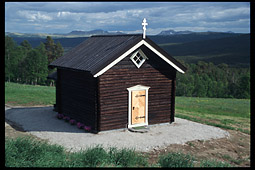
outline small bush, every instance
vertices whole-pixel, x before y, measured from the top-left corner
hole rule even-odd
[[[181,153],[169,153],[165,155],[161,155],[159,156],[159,160],[158,162],[161,167],[194,167],[193,163],[194,159],[190,155],[186,155]]]
[[[108,157],[107,152],[99,145],[92,148],[87,148],[86,150],[75,153],[72,154],[70,158],[71,158],[72,161],[70,162],[73,162],[73,166],[78,167],[96,167],[101,165],[107,163]]]
[[[63,119],[64,115],[60,113],[58,113],[57,116],[58,119]]]
[[[72,119],[68,122],[72,125],[76,124],[76,120]]]
[[[70,120],[70,117],[66,116],[64,116],[63,119],[64,120],[67,122],[71,121]]]
[[[135,152],[135,150],[128,149],[124,149],[118,150],[115,148],[110,148],[108,153],[110,161],[110,163],[114,164],[115,166],[124,167],[132,167],[143,166],[147,166],[148,164],[147,159],[141,155]]]
[[[79,122],[78,121],[77,126],[80,130],[81,129],[84,128],[84,124],[83,124]]]
[[[84,130],[88,132],[92,131],[91,130],[91,126],[84,126]]]
[[[233,167],[231,165],[225,162],[218,161],[214,160],[204,160],[200,163],[200,167]]]

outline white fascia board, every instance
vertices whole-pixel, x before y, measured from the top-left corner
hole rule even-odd
[[[182,73],[186,73],[182,70],[167,58],[159,52],[148,43],[145,41],[144,42],[145,47],[146,46],[159,56],[165,61],[177,70]]]
[[[142,45],[143,45],[144,42],[143,41],[145,40],[141,40],[141,41],[127,51],[111,63],[96,74],[95,73],[94,77],[97,77],[101,75],[112,67],[123,59],[136,49],[140,47]]]
[[[146,46],[150,49],[165,61],[177,70],[182,73],[186,73],[182,70],[168,59],[154,48],[148,43],[146,41],[142,40],[141,41],[127,51],[111,63],[101,70],[96,74],[95,73],[94,77],[97,77],[101,75],[112,67],[123,59],[131,53],[136,49],[140,47],[141,45],[145,45]]]

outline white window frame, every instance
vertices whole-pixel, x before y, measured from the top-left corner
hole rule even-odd
[[[139,50],[138,50],[132,54],[132,56],[130,58],[137,67],[138,68],[140,68],[147,58],[146,56],[140,48]],[[143,59],[141,61],[139,64],[134,60],[134,56],[135,58],[138,52],[139,53]]]
[[[148,124],[148,91],[150,87],[141,85],[138,85],[128,88],[127,89],[129,93],[128,98],[128,128],[130,128],[140,126],[147,126]],[[134,124],[132,126],[132,119],[131,121],[132,117],[132,91],[142,91],[140,90],[144,90],[146,91],[145,106],[145,121],[144,123]]]

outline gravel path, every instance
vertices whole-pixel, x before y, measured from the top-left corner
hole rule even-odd
[[[149,131],[146,133],[139,133],[131,132],[125,129],[106,131],[100,132],[96,134],[87,133],[83,130],[77,128],[77,127],[56,118],[56,112],[53,111],[53,107],[27,107],[19,108],[17,107],[9,109],[6,106],[5,111],[5,119],[14,122],[26,131],[31,134],[43,139],[47,139],[50,143],[62,145],[69,151],[78,151],[85,148],[99,144],[106,148],[110,147],[125,148],[133,148],[138,151],[144,151],[142,152],[150,151],[154,149],[161,149],[171,144],[183,144],[189,141],[198,140],[206,140],[220,138],[229,137],[229,133],[219,128],[198,123],[179,118],[175,118],[175,123],[169,124],[170,123],[149,126]]]

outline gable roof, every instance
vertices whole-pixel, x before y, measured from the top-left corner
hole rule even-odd
[[[102,75],[106,71],[116,64],[142,45],[145,45],[165,61],[172,66],[177,70],[182,73],[186,72],[186,68],[157,45],[151,40],[147,36],[144,40],[141,34],[129,34],[125,35],[107,35],[93,36],[83,42],[77,46],[73,48],[67,53],[61,57],[54,61],[48,66],[52,68],[56,67],[73,69],[85,71],[89,71],[95,77]]]

